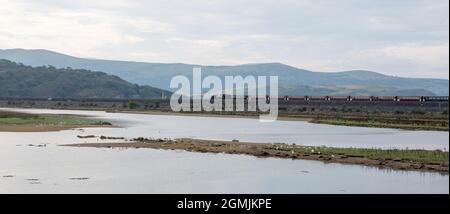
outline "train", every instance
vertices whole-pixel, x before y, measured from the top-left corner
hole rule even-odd
[[[264,96],[261,97],[245,96],[219,95],[217,96],[212,96],[211,99],[212,100],[217,97],[237,99],[252,100],[266,100],[267,102],[273,99],[284,102],[309,101],[348,101],[346,102],[352,101],[359,102],[357,101],[366,102],[386,101],[395,102],[449,102],[449,96],[280,96],[276,97]],[[126,102],[132,100],[147,100],[145,99],[137,99],[115,98],[24,98],[10,97],[6,98],[0,97],[0,100],[18,100],[41,101],[52,101],[95,102]]]
[[[264,97],[251,97],[247,96],[239,97],[233,96],[234,99],[257,100],[264,100],[268,101],[272,99],[276,99],[279,101],[289,101],[293,102],[298,101],[353,101],[358,102],[356,101],[371,102],[381,101],[402,102],[449,102],[449,96],[294,96],[272,97],[268,96]],[[226,96],[222,96],[223,100]]]
[[[449,96],[302,96],[298,97],[294,96],[284,96],[282,100],[287,101],[299,100],[306,101],[365,101],[369,102],[380,101],[405,102],[449,102]]]

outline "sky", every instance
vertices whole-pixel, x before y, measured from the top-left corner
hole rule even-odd
[[[449,78],[449,0],[194,0],[186,1],[164,0],[114,0],[78,1],[56,0],[0,0],[0,49],[18,48],[33,49],[46,49],[80,57],[151,62],[175,62],[208,65],[230,65],[256,63],[278,62],[313,71],[334,72],[348,70],[369,70],[395,76]]]

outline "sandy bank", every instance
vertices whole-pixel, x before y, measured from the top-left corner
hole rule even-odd
[[[238,154],[250,155],[260,157],[268,157],[298,159],[313,160],[322,161],[328,163],[354,164],[384,168],[388,168],[400,170],[430,171],[448,173],[448,161],[440,163],[424,162],[407,160],[395,158],[369,158],[360,156],[341,154],[328,154],[315,151],[305,152],[293,149],[292,145],[282,144],[274,144],[252,143],[242,142],[220,141],[207,140],[185,139],[168,140],[166,139],[148,139],[138,138],[130,142],[120,143],[91,143],[64,145],[67,146],[88,147],[105,148],[146,148],[172,150],[182,150],[194,152],[215,153]]]

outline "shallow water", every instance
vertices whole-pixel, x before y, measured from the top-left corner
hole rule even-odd
[[[449,194],[449,176],[436,173],[428,173],[381,170],[376,168],[352,165],[332,164],[327,164],[317,161],[294,160],[269,158],[259,158],[241,155],[213,154],[194,153],[179,151],[169,151],[145,149],[112,149],[63,147],[48,143],[47,147],[19,146],[12,143],[1,143],[0,148],[0,175],[5,177],[0,177],[0,193],[444,193]]]
[[[259,124],[258,120],[247,119],[120,114],[111,114],[99,112],[38,110],[26,110],[31,112],[84,114],[113,120],[125,127],[105,129],[100,128],[43,133],[14,133],[0,132],[0,193],[444,193],[449,194],[449,174],[396,171],[355,165],[329,164],[317,161],[264,158],[240,155],[195,153],[180,151],[169,151],[146,149],[116,149],[63,147],[59,144],[83,142],[95,142],[99,139],[79,139],[75,136],[93,134],[99,135],[135,137],[189,137],[219,139],[233,139],[266,142],[300,139],[304,144],[351,146],[361,145],[383,147],[424,147],[425,143],[414,139],[422,134],[428,135],[435,141],[428,141],[433,148],[448,147],[448,132],[408,132],[396,130],[338,127],[291,121],[280,121],[276,123]],[[382,142],[390,136],[395,144]],[[251,127],[258,127],[254,131]]]
[[[338,147],[393,148],[428,149],[434,149],[449,150],[449,132],[431,131],[410,131],[391,129],[376,128],[354,127],[314,124],[302,121],[279,121],[268,123],[262,123],[255,119],[183,116],[161,115],[128,114],[120,113],[108,113],[96,111],[39,110],[33,109],[20,110],[22,111],[36,113],[67,114],[74,114],[94,116],[104,120],[112,121],[122,127],[118,129],[104,128],[85,129],[85,135],[101,135],[133,138],[137,137],[174,138],[179,138],[183,137],[205,139],[230,140],[237,139],[241,141],[260,142],[270,143],[275,142],[292,143],[304,145],[322,145]],[[2,133],[0,137],[8,139],[12,138],[16,141],[26,141],[30,138],[55,138],[41,133],[22,135]],[[56,135],[61,138],[59,142],[75,143],[77,131],[66,131]]]

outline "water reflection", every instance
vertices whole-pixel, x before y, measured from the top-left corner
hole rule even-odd
[[[199,117],[164,115],[154,115],[111,113],[92,111],[41,110],[32,109],[20,110],[35,113],[72,114],[87,115],[114,122],[124,128],[117,129],[85,129],[86,135],[103,135],[134,138],[138,137],[175,138],[186,137],[204,139],[231,140],[236,139],[241,141],[260,142],[280,142],[307,145],[324,145],[338,147],[390,148],[429,149],[435,149],[448,150],[449,144],[449,133],[436,131],[410,131],[390,129],[354,127],[315,124],[299,121],[278,121],[271,123],[262,123],[254,119],[232,118]],[[72,141],[77,139],[70,138],[77,131],[66,131],[67,137]],[[15,140],[23,140],[14,135]],[[7,137],[0,132],[0,136]]]
[[[63,111],[63,113],[80,114],[115,120],[127,127],[106,129],[100,128],[44,133],[0,133],[0,193],[444,193],[449,194],[449,174],[402,171],[362,166],[327,163],[316,161],[297,160],[270,158],[259,158],[243,155],[211,154],[145,149],[120,149],[63,147],[58,145],[70,143],[95,142],[99,139],[79,139],[75,135],[97,135],[134,137],[138,136],[163,137],[180,137],[193,136],[201,138],[226,139],[230,137],[252,141],[301,141],[309,144],[346,145],[386,146],[393,141],[398,146],[428,146],[435,147],[448,146],[448,132],[408,132],[385,129],[373,129],[327,126],[297,122],[282,121],[268,125],[259,125],[250,119],[204,118],[147,115],[113,114],[101,112]],[[62,113],[61,111],[44,110],[31,110],[44,113]],[[423,141],[422,135],[426,135],[435,141]],[[396,139],[386,142],[382,142],[387,137]],[[366,140],[360,136],[371,136]],[[257,129],[250,129],[253,125]]]

